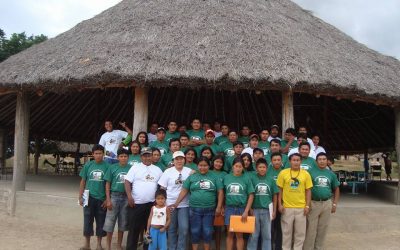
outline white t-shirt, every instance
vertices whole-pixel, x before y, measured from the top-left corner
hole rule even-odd
[[[111,152],[115,155],[113,156],[106,155],[105,157],[112,158],[116,158],[117,156],[117,151],[122,140],[127,137],[128,133],[126,131],[118,130],[114,130],[110,132],[105,132],[101,137],[99,143],[101,145],[104,147],[106,152]]]
[[[132,183],[132,197],[134,200],[135,204],[143,204],[155,201],[155,193],[157,189],[157,184],[162,174],[160,168],[152,164],[147,166],[142,163],[138,163],[131,167],[124,179]]]
[[[215,138],[216,138],[222,135],[222,132],[220,132],[214,131]]]
[[[183,168],[180,173],[175,167],[172,167],[166,170],[165,170],[160,179],[157,183],[162,187],[166,188],[167,196],[167,201],[166,199],[167,206],[171,205],[175,203],[181,191],[183,184],[183,182],[187,179],[190,174],[192,170],[191,169],[187,167],[183,167]],[[181,202],[178,207],[187,207],[189,206],[188,197],[190,195],[186,195],[186,196]],[[181,178],[179,180],[179,174],[181,174]]]
[[[249,153],[253,159],[253,151],[254,149],[250,147],[249,147],[247,148],[246,148],[243,150],[241,154],[243,155],[245,153]]]
[[[311,151],[315,151],[315,146],[312,140],[313,139],[307,138],[307,141],[310,145],[310,149]],[[295,140],[297,140],[297,137],[295,137]]]
[[[314,144],[315,149],[314,152],[316,156],[320,153],[322,153],[320,152],[326,153],[325,149],[323,147],[319,146],[316,146],[316,148]]]
[[[297,147],[295,148],[293,148],[289,151],[288,156],[288,157],[293,154],[295,153],[299,153],[299,148]],[[313,158],[315,161],[316,157],[315,152],[312,150],[310,150],[309,157]]]
[[[150,133],[146,134],[148,135],[148,141],[149,143],[157,140],[157,138],[155,134]]]
[[[275,137],[269,136],[267,140],[270,142],[272,139],[277,139],[281,141],[281,138],[279,137]]]
[[[161,208],[157,208],[156,206],[153,206],[153,214],[151,220],[151,225],[154,225],[165,226],[166,222],[167,212],[167,208],[166,206]]]

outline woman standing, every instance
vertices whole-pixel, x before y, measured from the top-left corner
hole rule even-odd
[[[161,187],[167,191],[167,206],[174,205],[182,189],[183,182],[187,179],[192,171],[191,169],[184,166],[185,162],[185,154],[181,151],[176,151],[173,155],[173,164],[174,166],[165,170],[158,183]],[[189,202],[187,197],[171,212],[171,220],[170,225],[168,229],[168,250],[178,250],[185,249],[187,244],[187,237],[189,230]]]
[[[131,167],[135,164],[137,164],[141,162],[140,153],[141,147],[138,141],[132,141],[130,145],[130,149],[131,153],[129,156],[128,163]]]
[[[205,250],[209,250],[212,238],[214,215],[221,213],[223,198],[223,188],[222,183],[216,175],[209,171],[210,167],[210,163],[208,159],[204,157],[200,157],[198,163],[198,172],[192,175],[185,181],[181,192],[173,207],[178,207],[182,200],[186,198],[188,193],[190,193],[189,203],[190,205],[190,223],[192,246],[192,250],[197,250],[201,240],[203,240]]]
[[[185,151],[185,155],[186,161],[185,166],[195,171],[197,171],[197,166],[195,162],[196,162],[197,156],[196,152],[193,148],[189,148]]]
[[[142,131],[137,134],[136,141],[138,141],[140,143],[141,147],[147,147],[149,144],[148,140],[148,136],[146,132]]]
[[[154,147],[152,149],[152,164],[158,167],[164,172],[166,168],[164,164],[162,163],[160,159],[161,159],[161,153],[159,149]]]
[[[211,148],[207,146],[205,146],[205,148],[204,146],[200,152],[200,156],[202,157],[206,157],[210,162],[213,159],[214,155],[214,154]]]
[[[225,202],[226,206],[225,211],[225,224],[227,228],[226,250],[233,250],[233,245],[234,233],[236,237],[236,250],[244,250],[244,245],[243,234],[239,233],[229,232],[230,216],[235,215],[242,216],[242,220],[246,222],[247,217],[252,205],[254,197],[254,188],[250,180],[247,176],[243,174],[244,166],[243,160],[239,156],[233,160],[232,173],[225,175],[223,182],[225,194]]]
[[[252,171],[254,171],[252,160],[252,158],[250,154],[248,153],[245,153],[241,154],[240,158],[241,158],[244,164],[244,173]]]

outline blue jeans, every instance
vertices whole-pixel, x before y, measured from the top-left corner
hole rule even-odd
[[[191,240],[193,244],[199,244],[201,240],[208,245],[212,241],[213,225],[214,218],[215,214],[215,208],[195,208],[191,207],[190,210],[190,217],[189,217],[191,233]]]
[[[148,249],[151,250],[158,250],[156,249],[163,250],[167,250],[167,235],[165,231],[164,232],[160,232],[160,229],[155,229],[157,228],[150,227],[150,235],[152,239],[152,241],[149,245]]]
[[[189,209],[188,207],[185,207],[181,208],[175,208],[172,213],[171,216],[171,220],[170,225],[168,231],[168,250],[179,250],[186,249],[188,235],[189,229]]]
[[[261,249],[266,250],[271,250],[271,225],[269,211],[268,209],[255,209],[253,210],[255,217],[255,229],[254,233],[250,235],[247,246],[247,250],[257,250],[258,240],[259,242],[259,237],[261,234],[262,241],[262,245]]]
[[[103,229],[104,224],[106,215],[106,210],[101,207],[103,203],[103,201],[93,198],[89,196],[88,206],[87,206],[83,208],[84,218],[84,224],[83,235],[86,236],[93,236],[94,234],[93,227],[94,219],[96,222],[96,236],[100,236],[102,237],[106,236],[106,232]]]
[[[128,202],[126,194],[127,193],[113,192],[111,194],[112,210],[107,210],[104,227],[103,226],[104,231],[109,232],[113,232],[114,230],[115,224],[118,219],[118,231],[127,231],[127,212]]]
[[[106,157],[104,157],[104,161],[110,164],[114,164],[119,162],[118,159],[114,158]]]
[[[233,215],[243,216],[241,215],[244,213],[245,207],[232,207],[226,206],[225,211],[225,225],[228,226],[229,226],[230,222],[230,217]]]

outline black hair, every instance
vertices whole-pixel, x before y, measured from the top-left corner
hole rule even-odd
[[[297,138],[301,138],[307,140],[307,135],[304,133],[299,133],[297,137]]]
[[[152,152],[158,151],[161,155],[161,152],[158,148],[154,147],[150,148],[152,149]]]
[[[321,152],[317,154],[316,159],[317,160],[320,156],[324,156],[328,158],[326,153],[325,152]]]
[[[234,129],[229,129],[228,135],[233,132],[237,134],[235,135],[238,135],[238,132]]]
[[[285,133],[289,133],[293,135],[294,136],[296,136],[296,130],[293,128],[289,128],[287,129],[286,129]]]
[[[179,139],[183,137],[185,137],[189,139],[191,137],[186,133],[181,133],[179,137]]]
[[[333,165],[335,161],[335,160],[333,156],[332,155],[328,155],[327,158],[328,160],[332,162]]]
[[[202,157],[203,152],[207,150],[209,150],[211,153],[211,160],[214,156],[214,154],[211,148],[207,146],[206,146],[202,148],[200,152],[200,157]]]
[[[193,152],[195,157],[193,161],[193,162],[197,162],[197,156],[198,158],[197,153],[192,147],[187,148],[184,152],[185,156],[186,156],[187,153],[191,151]]]
[[[96,151],[103,151],[104,153],[104,147],[103,146],[99,144],[95,144],[92,148],[92,152],[94,153]]]
[[[118,156],[124,154],[129,155],[129,151],[128,150],[124,148],[121,148],[117,150],[117,154]]]
[[[243,143],[239,141],[236,141],[232,143],[233,147],[237,146],[238,145],[242,145],[240,146],[244,147],[244,144]]]
[[[261,158],[257,160],[256,163],[256,167],[261,164],[265,164],[268,168],[268,164],[266,160],[267,159]]]
[[[201,162],[201,161],[205,161],[209,167],[211,167],[210,160],[208,158],[201,156],[200,156],[197,161],[197,164]]]
[[[172,142],[178,142],[180,147],[181,147],[181,143],[179,139],[177,138],[174,138],[170,139],[169,143],[169,147],[171,147]]]
[[[235,157],[232,163],[232,167],[237,163],[241,163],[244,169],[244,163],[242,158],[240,157],[242,156],[237,156],[239,157]]]
[[[261,152],[264,156],[264,151],[262,149],[258,148],[254,148],[253,150],[253,154],[257,152]]]
[[[299,144],[299,149],[303,146],[305,145],[308,146],[309,149],[311,149],[310,143],[306,142],[308,141],[304,141]]]
[[[148,144],[148,136],[147,132],[144,131],[140,131],[137,135],[135,140],[139,142],[139,136],[142,134],[146,135],[145,136],[145,141],[144,146],[148,146],[149,142]]]
[[[301,157],[300,158],[301,160],[302,156],[298,153],[294,153],[289,156],[289,161],[295,156]]]
[[[139,154],[140,152],[142,147],[139,142],[140,141],[135,140],[133,141],[131,141],[129,145],[129,150],[131,148],[132,144],[137,144],[139,147]]]
[[[166,190],[162,189],[158,189],[155,193],[155,198],[157,198],[157,196],[162,196],[166,199],[167,198],[167,194]]]
[[[271,145],[272,143],[273,142],[279,144],[281,147],[281,141],[278,139],[275,138],[271,140],[270,143]]]
[[[249,171],[253,171],[252,162],[252,156],[248,153],[244,153],[240,155],[240,157],[242,160],[244,164],[244,159],[246,156],[250,161],[250,165],[248,169],[245,170]],[[242,165],[244,166],[246,165]]]
[[[275,156],[280,156],[282,160],[282,154],[278,152],[273,152],[275,153],[272,153],[270,157],[272,162],[272,158]]]
[[[219,159],[220,160],[222,161],[222,167],[221,171],[225,170],[224,169],[225,160],[223,156],[219,154],[215,155],[217,156],[214,156],[211,163],[212,163],[212,169],[214,169],[214,162]]]

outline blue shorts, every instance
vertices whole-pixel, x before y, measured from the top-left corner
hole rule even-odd
[[[245,209],[244,207],[228,207],[228,205],[225,209],[225,225],[229,225],[230,223],[230,216],[232,215],[236,215],[240,216],[244,213]]]
[[[117,221],[118,221],[118,231],[127,231],[127,212],[128,202],[127,198],[126,193],[124,193],[112,192],[111,194],[112,210],[107,210],[107,212],[104,225],[103,230],[110,233],[114,231],[114,228]]]

